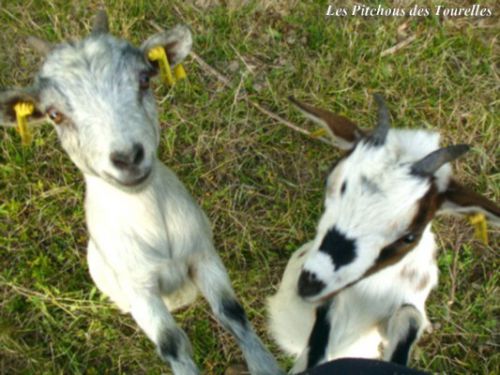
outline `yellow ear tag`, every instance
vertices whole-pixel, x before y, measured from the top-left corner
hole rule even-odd
[[[475,231],[475,235],[483,244],[488,245],[487,221],[483,213],[478,213],[468,217],[469,221],[472,226],[474,226]]]
[[[187,75],[185,70],[182,65],[183,64],[177,64],[174,68],[174,76],[176,80],[181,80],[187,78]]]
[[[158,61],[161,76],[167,85],[173,86],[177,80],[185,79],[187,75],[182,65],[181,64],[175,65],[173,75],[171,70],[167,55],[164,48],[160,46],[153,48],[148,52],[148,56],[149,60],[154,61]]]
[[[28,126],[27,121],[27,117],[33,113],[35,108],[33,104],[28,102],[20,102],[14,105],[14,110],[16,114],[17,125],[17,129],[21,137],[22,143],[24,145],[29,145],[32,138]]]

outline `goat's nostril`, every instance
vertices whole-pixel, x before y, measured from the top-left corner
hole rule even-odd
[[[326,285],[322,281],[318,279],[314,273],[303,270],[299,278],[298,285],[298,291],[300,296],[305,297],[310,297],[316,295],[324,289]]]
[[[144,149],[144,147],[140,144],[135,143],[133,149],[134,155],[133,160],[133,164],[136,165],[140,164],[143,161],[145,152]]]
[[[144,148],[141,144],[135,143],[133,146],[131,151],[127,152],[115,151],[110,154],[110,159],[113,165],[118,169],[122,170],[129,169],[140,164],[144,159],[145,153]]]
[[[128,153],[126,153],[115,151],[110,154],[110,159],[112,163],[116,168],[121,170],[129,168],[131,165],[130,161],[130,157]]]

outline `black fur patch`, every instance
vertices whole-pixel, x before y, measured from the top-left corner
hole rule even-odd
[[[330,321],[328,314],[331,305],[330,301],[316,309],[316,317],[314,325],[309,338],[308,344],[309,352],[308,350],[307,369],[314,367],[325,357],[331,328]]]
[[[178,355],[178,350],[181,343],[177,334],[174,332],[167,330],[162,335],[158,344],[158,350],[161,357],[165,360],[173,360],[177,359]]]
[[[391,357],[391,362],[392,362],[406,366],[408,362],[411,347],[417,337],[418,329],[414,324],[410,324],[409,330],[405,338],[398,343]]]
[[[247,327],[248,322],[245,311],[238,301],[234,299],[223,299],[222,304],[223,314],[229,319],[237,322],[243,327]]]
[[[336,271],[343,266],[348,264],[352,262],[356,256],[355,247],[355,241],[347,238],[347,237],[334,228],[331,228],[324,237],[319,250],[328,254],[332,258],[334,265]]]
[[[347,183],[348,182],[344,181],[341,186],[341,188],[340,193],[343,194],[344,194],[346,190]]]

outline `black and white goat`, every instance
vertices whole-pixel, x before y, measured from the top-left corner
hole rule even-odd
[[[11,126],[15,123],[14,106],[20,102],[30,102],[35,108],[32,120],[49,118],[54,125],[62,145],[72,160],[83,173],[86,185],[86,219],[90,237],[88,248],[88,262],[91,275],[98,288],[125,312],[130,312],[137,323],[156,346],[160,357],[169,362],[176,375],[191,375],[200,373],[192,358],[190,343],[184,331],[177,326],[171,314],[172,310],[194,300],[198,290],[206,298],[219,322],[235,337],[242,350],[251,374],[272,375],[281,373],[275,361],[255,333],[233,291],[226,271],[213,245],[210,225],[205,215],[173,172],[157,159],[157,150],[160,140],[156,104],[148,81],[158,70],[147,60],[148,52],[159,45],[165,48],[172,67],[188,56],[192,43],[191,31],[183,25],[150,37],[138,48],[109,34],[106,14],[102,12],[97,15],[92,35],[80,41],[64,43],[53,46],[38,39],[31,40],[35,46],[47,55],[32,87],[0,93],[1,124]]]
[[[369,135],[344,117],[290,99],[307,117],[323,125],[331,136],[336,146],[349,152],[334,166],[327,179],[324,212],[319,221],[315,238],[304,245],[293,254],[286,268],[278,292],[268,300],[270,332],[281,348],[297,358],[291,373],[297,373],[325,361],[341,357],[381,358],[403,364],[407,363],[410,350],[428,323],[425,311],[425,300],[438,281],[437,248],[431,228],[431,221],[436,214],[447,211],[462,214],[481,212],[494,224],[500,224],[500,209],[496,204],[462,186],[453,179],[449,163],[467,151],[468,147],[464,145],[439,148],[439,134],[431,131],[389,129],[389,113],[382,98],[375,95],[379,108],[377,128]]]

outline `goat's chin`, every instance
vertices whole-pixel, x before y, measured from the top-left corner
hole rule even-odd
[[[342,287],[332,290],[334,291],[323,292],[318,295],[307,297],[302,297],[304,300],[310,303],[315,304],[322,304],[333,298],[343,291],[347,289],[357,283],[360,280],[356,280],[356,281],[350,283]]]
[[[341,288],[332,292],[324,293],[322,293],[318,295],[306,297],[302,297],[303,300],[307,302],[312,304],[316,304],[320,305],[324,303],[334,297],[344,289],[345,288]]]
[[[325,293],[321,293],[320,295],[311,297],[314,299],[308,300],[312,303],[319,303],[321,304],[333,298],[343,291],[351,287],[356,284],[364,278],[362,277],[360,278],[355,280],[342,287],[332,290],[334,291],[329,291]]]

